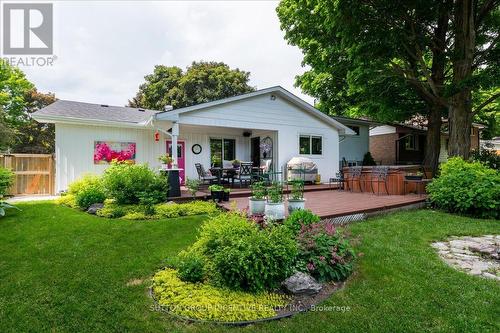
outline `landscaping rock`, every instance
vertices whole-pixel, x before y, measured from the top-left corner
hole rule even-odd
[[[104,204],[102,203],[94,203],[96,204],[92,204],[87,210],[87,213],[92,214],[96,214],[98,210],[102,209],[104,206]]]
[[[322,289],[322,285],[315,280],[314,278],[307,274],[302,272],[297,272],[285,280],[282,284],[288,292],[293,294],[312,295],[318,293]]]
[[[500,239],[499,235],[485,235],[487,236],[473,237],[468,236],[462,237],[451,237],[449,241],[445,242],[435,242],[431,246],[437,249],[440,256],[446,263],[469,274],[492,279],[500,280],[500,264],[499,260],[500,246]]]

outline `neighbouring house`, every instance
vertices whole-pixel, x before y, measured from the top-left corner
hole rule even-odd
[[[340,162],[344,165],[361,165],[365,154],[369,151],[370,147],[369,142],[369,129],[379,124],[368,120],[350,118],[338,116],[333,116],[334,119],[350,128],[356,134],[352,135],[341,135],[339,147],[339,156]]]
[[[490,150],[494,152],[496,152],[496,154],[500,155],[500,137],[495,137],[490,140],[480,140],[480,145],[482,149]]]
[[[386,124],[384,125],[376,126],[369,131],[370,141],[370,151],[377,164],[395,165],[408,164],[422,164],[425,153],[427,131],[425,127],[403,124]],[[448,156],[447,148],[448,144],[448,136],[445,120],[441,137],[441,147],[440,151],[439,162],[443,162],[447,160]],[[479,140],[480,132],[484,125],[474,123],[471,129],[471,149],[477,149],[479,146]]]
[[[349,127],[326,115],[282,87],[277,86],[237,96],[178,109],[160,111],[60,100],[34,113],[33,118],[39,122],[54,123],[56,132],[55,152],[56,164],[56,192],[66,190],[69,183],[86,173],[102,173],[112,159],[127,160],[137,163],[147,163],[153,168],[160,168],[159,156],[168,152],[174,157],[174,162],[181,170],[181,180],[198,177],[194,163],[202,163],[207,170],[211,165],[224,166],[232,160],[251,161],[257,166],[266,160],[274,171],[281,171],[292,157],[301,156],[310,157],[316,164],[323,180],[334,177],[339,168],[339,138],[356,134]]]

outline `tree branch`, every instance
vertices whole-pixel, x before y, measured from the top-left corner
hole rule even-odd
[[[478,114],[479,112],[480,111],[489,104],[496,100],[496,99],[500,97],[500,92],[493,94],[492,96],[478,106],[473,112],[474,115]]]
[[[475,26],[476,30],[477,30],[486,16],[499,4],[500,4],[500,1],[496,0],[486,0],[483,5],[479,10],[477,13],[475,20]]]

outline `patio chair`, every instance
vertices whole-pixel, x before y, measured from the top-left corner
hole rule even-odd
[[[198,163],[195,163],[195,165],[198,175],[199,180],[202,181],[203,184],[207,184],[209,185],[217,181],[218,179],[218,177],[212,175],[206,172],[202,164]]]
[[[241,162],[239,171],[234,177],[235,180],[239,180],[240,185],[240,189],[241,188],[244,181],[246,186],[247,183],[252,183],[252,175],[253,177],[252,171],[253,163],[251,162]]]
[[[344,185],[345,179],[342,170],[338,171],[340,172],[337,172],[335,177],[329,179],[329,188],[331,188],[332,184],[332,183],[336,183],[338,186],[337,190],[344,190]]]
[[[377,183],[377,195],[381,194],[380,193],[380,183],[384,183],[385,188],[387,195],[389,195],[388,186],[387,188],[389,166],[374,166],[370,175],[370,179],[368,181],[370,182],[372,193],[374,193],[373,183]]]
[[[349,191],[352,192],[353,188],[354,182],[358,182],[360,190],[360,192],[364,192],[361,184],[362,168],[361,166],[352,166],[348,168],[348,173],[349,175],[346,181],[349,187]]]

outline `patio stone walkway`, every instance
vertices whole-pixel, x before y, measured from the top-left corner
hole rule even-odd
[[[500,280],[500,235],[487,235],[478,237],[453,237],[444,242],[436,242],[431,245],[438,250],[440,257],[451,266],[472,275],[482,276],[488,278]]]

